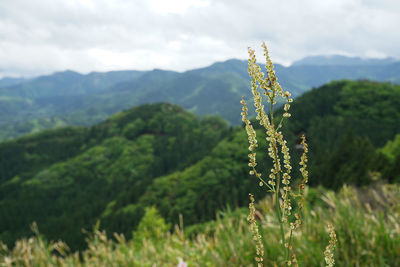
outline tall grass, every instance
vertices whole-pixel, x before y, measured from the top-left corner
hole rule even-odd
[[[132,240],[127,240],[121,235],[115,234],[113,239],[108,238],[104,231],[95,230],[87,239],[88,249],[79,253],[68,252],[67,245],[61,242],[50,243],[45,241],[37,231],[33,237],[17,241],[15,247],[9,250],[2,244],[0,251],[0,266],[177,266],[180,258],[190,266],[254,266],[254,256],[256,252],[256,245],[253,240],[251,231],[246,223],[247,211],[243,209],[235,212],[228,213],[213,222],[203,225],[202,231],[188,238],[183,229],[177,225],[173,233],[165,232],[165,238],[144,239],[140,247]],[[295,233],[296,237],[293,242],[293,249],[299,263],[304,266],[324,266],[324,250],[329,241],[329,237],[326,233],[327,222],[331,222],[335,227],[338,243],[335,260],[337,266],[400,266],[400,187],[396,185],[376,185],[367,189],[357,189],[350,187],[345,187],[338,193],[321,189],[306,189],[305,196],[312,203],[304,205],[304,225]],[[269,196],[255,205],[260,234],[264,237],[262,240],[265,253],[264,260],[265,266],[279,266],[285,259],[285,253],[281,248],[279,226],[275,214],[273,197]]]

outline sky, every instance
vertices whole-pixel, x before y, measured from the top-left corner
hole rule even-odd
[[[261,62],[262,53],[260,47],[262,41],[267,42],[273,62],[287,65],[306,56],[339,54],[350,56],[382,58],[389,57],[400,58],[400,0],[208,0],[0,0],[0,76],[35,76],[69,69],[83,73],[126,69],[147,70],[157,68],[181,71],[205,66],[232,58],[247,59],[247,46],[255,47]]]

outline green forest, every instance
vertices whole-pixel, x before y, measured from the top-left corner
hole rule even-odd
[[[268,263],[272,265],[279,256],[277,236],[272,232],[269,219],[271,200],[255,178],[249,175],[248,156],[248,138],[242,126],[229,124],[226,119],[217,115],[206,115],[201,117],[174,104],[154,103],[140,105],[116,114],[93,126],[67,126],[38,132],[0,143],[0,263],[7,265],[8,257],[21,258],[23,249],[31,249],[33,257],[25,259],[33,266],[42,260],[66,266],[86,262],[87,266],[111,265],[122,266],[151,266],[152,256],[163,266],[176,266],[180,257],[196,266],[251,266],[255,248],[245,218],[249,201],[248,193],[253,192],[259,201],[256,208],[266,214],[266,222],[260,226],[264,234],[271,233],[271,244],[265,244],[266,254],[273,256]],[[307,221],[303,232],[307,239],[303,245],[297,244],[307,266],[320,266],[327,237],[320,233],[325,231],[322,222],[333,217],[339,240],[337,258],[338,266],[398,266],[400,235],[399,183],[400,179],[400,86],[387,82],[341,80],[327,83],[297,97],[290,108],[291,118],[282,126],[294,162],[299,162],[302,149],[297,149],[302,133],[307,136],[309,148],[309,188],[307,194],[309,217],[321,219]],[[257,155],[258,167],[265,174],[273,166],[260,143]],[[261,143],[266,135],[256,121],[251,120]],[[281,106],[273,111],[276,118],[282,118],[285,109]],[[239,119],[240,105],[238,97],[234,110]],[[296,165],[292,175],[295,179],[301,176]],[[216,99],[224,100],[221,95],[215,94]],[[64,243],[50,243],[61,239]]]

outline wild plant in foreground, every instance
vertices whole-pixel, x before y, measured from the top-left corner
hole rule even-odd
[[[334,256],[333,251],[335,247],[336,243],[336,234],[332,225],[330,223],[328,226],[330,236],[330,240],[328,245],[324,253],[325,257],[325,260],[328,267],[333,267],[335,262],[334,261]]]
[[[265,130],[266,134],[266,140],[268,144],[268,155],[272,159],[273,165],[267,181],[260,172],[257,171],[256,154],[255,150],[258,146],[256,132],[247,116],[248,110],[245,100],[242,98],[241,102],[242,106],[242,120],[245,124],[245,128],[248,136],[249,144],[249,159],[250,175],[256,176],[259,180],[259,185],[266,187],[268,191],[274,194],[275,210],[279,223],[282,246],[285,253],[285,263],[289,266],[293,265],[298,266],[297,258],[292,246],[293,240],[293,231],[299,228],[302,222],[301,213],[304,203],[304,190],[308,181],[307,160],[307,156],[308,148],[305,136],[301,137],[301,144],[303,148],[303,153],[300,161],[302,180],[299,185],[297,194],[293,191],[290,185],[291,179],[291,159],[287,142],[283,137],[281,129],[285,119],[291,116],[289,111],[292,100],[291,95],[288,91],[284,91],[278,82],[270,56],[266,45],[263,42],[264,55],[266,59],[266,73],[264,74],[256,61],[255,50],[248,48],[249,57],[248,64],[248,71],[251,78],[251,89],[256,110],[256,119]],[[255,220],[254,211],[254,196],[250,193],[250,212],[248,220],[256,242],[257,254],[255,258],[258,266],[262,266],[263,256],[261,237],[258,233],[258,228]],[[333,257],[333,250],[336,242],[335,233],[332,226],[330,224],[331,241],[326,250],[326,262],[328,266],[333,266],[334,262]],[[279,96],[285,100],[284,108],[284,112],[278,123],[274,117],[274,107]],[[270,105],[270,109],[269,116],[265,111],[261,95],[259,91],[260,88]],[[297,202],[297,208],[293,218],[292,213],[292,199]]]

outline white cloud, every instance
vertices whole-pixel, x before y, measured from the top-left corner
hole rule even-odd
[[[231,58],[247,58],[246,51],[247,46],[259,47],[264,39],[270,48],[273,59],[286,64],[308,55],[337,53],[362,57],[371,56],[383,57],[388,56],[400,57],[400,30],[400,2],[395,0],[388,1],[370,0],[306,0],[302,1],[294,0],[221,0],[217,1],[207,0],[137,0],[133,1],[119,0],[0,0],[0,74],[34,75],[69,69],[85,72],[96,70],[104,71],[114,69],[146,69],[159,68],[181,70],[208,65],[215,61]]]
[[[178,14],[182,15],[186,12],[187,12],[189,8],[204,7],[209,6],[210,2],[203,0],[171,0],[167,1],[163,0],[147,0],[150,5],[151,10],[155,11],[156,13],[164,15],[167,14]]]

